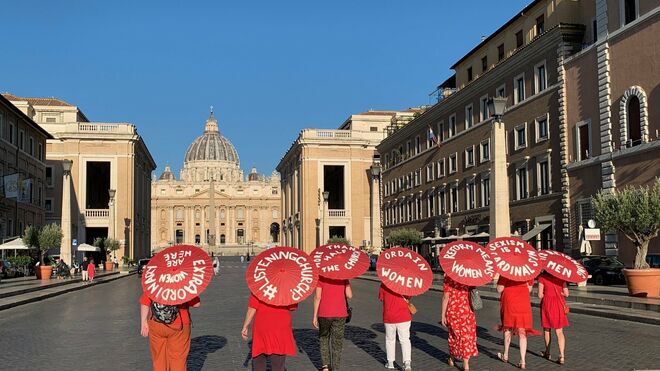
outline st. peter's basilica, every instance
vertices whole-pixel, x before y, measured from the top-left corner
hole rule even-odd
[[[152,250],[173,244],[192,244],[216,250],[225,246],[248,245],[262,246],[278,242],[280,230],[279,226],[281,197],[280,192],[280,177],[276,171],[268,177],[257,173],[256,169],[252,168],[249,175],[245,178],[241,168],[238,154],[232,143],[220,133],[217,121],[212,110],[210,116],[206,122],[203,134],[194,140],[188,148],[184,158],[184,163],[178,180],[168,165],[157,180],[153,180],[151,197],[152,213]]]

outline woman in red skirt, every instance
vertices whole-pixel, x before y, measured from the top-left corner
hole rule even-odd
[[[448,364],[453,367],[454,365],[454,359],[462,359],[463,363],[463,370],[469,370],[469,358],[478,355],[476,339],[476,322],[475,315],[470,306],[469,299],[469,293],[470,287],[460,284],[445,276],[441,312],[441,323],[448,328],[448,335],[449,355]]]
[[[95,263],[93,258],[91,259],[90,260],[88,266],[88,273],[89,283],[93,283],[93,282],[95,275]]]
[[[538,291],[538,296],[541,301],[541,317],[546,350],[541,354],[546,359],[550,360],[551,333],[551,329],[555,329],[559,350],[559,357],[557,363],[564,365],[564,360],[565,338],[563,332],[563,328],[569,325],[567,317],[565,298],[569,296],[569,292],[565,281],[543,272],[538,279],[539,284]]]
[[[530,296],[530,293],[533,286],[533,281],[527,282],[528,281],[519,282],[510,280],[504,277],[500,277],[497,283],[497,291],[501,293],[500,302],[500,306],[501,323],[497,329],[504,332],[504,353],[498,353],[498,358],[504,362],[508,362],[509,351],[512,335],[517,335],[519,338],[520,358],[518,368],[525,369],[525,359],[527,347],[527,335],[540,335],[539,331],[533,329],[533,323]]]
[[[296,356],[295,343],[292,330],[292,321],[290,312],[297,308],[297,304],[283,307],[270,305],[261,301],[251,294],[245,319],[241,334],[244,340],[248,340],[248,327],[254,317],[254,322],[252,332],[252,363],[253,371],[266,371],[267,358],[271,361],[272,371],[285,371],[285,361],[287,355]]]

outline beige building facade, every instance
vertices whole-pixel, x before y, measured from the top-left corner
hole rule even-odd
[[[337,130],[319,129],[303,129],[276,167],[282,177],[282,228],[283,244],[309,252],[332,237],[342,237],[348,239],[352,245],[367,249],[379,249],[382,245],[380,221],[380,159],[375,148],[385,136],[388,128],[399,127],[410,121],[421,110],[412,109],[405,111],[370,111],[350,116]]]
[[[120,247],[116,254],[119,259],[125,256],[131,259],[138,259],[149,255],[151,242],[150,181],[155,163],[143,139],[138,133],[135,125],[127,123],[108,123],[90,122],[78,107],[56,98],[28,98],[5,94],[6,98],[53,136],[46,144],[45,188],[44,203],[46,223],[57,223],[63,227],[63,239],[60,254],[64,259],[81,258],[82,253],[76,253],[76,247],[82,243],[90,244],[98,237],[119,239]]]
[[[152,230],[153,240],[152,249],[156,250],[169,245],[182,243],[196,245],[215,252],[228,252],[232,246],[231,255],[237,251],[236,247],[253,246],[261,247],[280,243],[280,177],[274,172],[269,176],[259,175],[254,167],[246,178],[241,168],[238,154],[232,143],[220,133],[218,122],[212,111],[205,125],[203,134],[192,142],[184,157],[184,162],[178,180],[168,165],[157,180],[152,181]]]

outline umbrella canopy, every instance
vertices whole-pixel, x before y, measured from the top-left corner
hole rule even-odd
[[[559,279],[573,283],[585,282],[588,278],[588,272],[581,264],[571,257],[558,251],[550,250],[544,250],[539,253],[543,270]]]
[[[246,281],[251,292],[260,300],[268,304],[279,306],[288,306],[302,301],[310,295],[315,290],[318,280],[318,270],[310,256],[301,250],[290,247],[273,247],[262,252],[253,259],[246,271]]]
[[[175,245],[164,250],[155,255],[144,268],[142,276],[142,286],[143,290],[151,300],[160,304],[173,305],[181,304],[189,301],[203,292],[210,282],[213,275],[212,263],[208,254],[199,247],[188,245]]]
[[[97,247],[84,243],[82,244],[81,244],[77,247],[77,251],[82,252],[99,252],[101,251],[99,247]]]
[[[479,286],[487,283],[491,281],[495,273],[493,260],[484,247],[476,243],[467,241],[456,241],[446,245],[441,251],[438,258],[441,265],[446,275],[456,282],[469,286]]]
[[[32,247],[25,245],[21,237],[17,237],[12,240],[1,245],[0,246],[0,250],[27,250],[32,248]]]
[[[516,281],[525,281],[530,280],[537,276],[541,270],[541,266],[540,259],[537,252],[532,246],[518,238],[512,237],[500,237],[489,242],[486,247],[494,262],[496,272],[509,279]]]
[[[328,244],[317,247],[310,255],[319,271],[319,275],[328,278],[342,280],[351,279],[364,273],[370,267],[370,260],[366,253],[352,246],[343,244]]]
[[[433,277],[431,269],[427,261],[419,254],[407,248],[396,247],[385,250],[379,257],[377,264],[377,272],[383,284],[396,293],[407,296],[412,296],[421,295],[430,288]]]

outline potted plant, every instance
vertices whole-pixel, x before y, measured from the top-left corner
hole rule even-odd
[[[648,251],[649,241],[657,236],[660,230],[660,179],[656,179],[653,185],[639,188],[629,187],[610,193],[599,192],[594,199],[594,205],[596,220],[604,230],[622,232],[633,244],[637,249],[633,269],[623,269],[630,295],[637,296],[660,297],[660,269],[651,269],[646,261],[646,256]]]
[[[107,258],[105,262],[105,270],[112,270],[114,265],[112,259],[112,258],[115,254],[116,250],[118,250],[120,246],[119,247],[119,243],[120,242],[115,239],[111,238],[107,238],[104,242],[104,246]]]
[[[35,246],[39,248],[40,252],[40,263],[38,271],[40,279],[45,280],[50,279],[53,268],[51,265],[45,265],[44,260],[45,256],[51,248],[59,247],[61,245],[62,233],[60,226],[54,223],[45,226],[38,232],[37,245],[32,244],[29,246]],[[34,233],[31,230],[29,235],[26,229],[26,235],[33,239]]]

